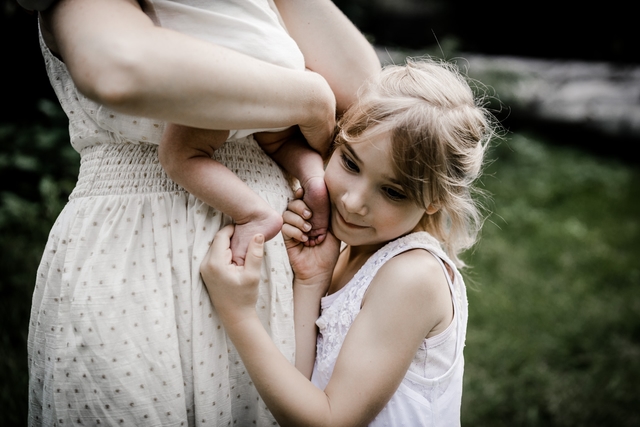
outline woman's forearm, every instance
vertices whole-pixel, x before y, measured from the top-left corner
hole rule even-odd
[[[301,124],[303,128],[323,129],[324,134],[331,132],[325,122],[331,122],[335,113],[335,99],[328,84],[321,76],[311,72],[297,71],[276,66],[219,46],[157,26],[140,10],[137,2],[130,0],[62,0],[42,15],[46,28],[52,32],[56,44],[54,48],[63,59],[79,89],[88,97],[121,112],[146,116],[195,127],[214,129],[272,128]]]

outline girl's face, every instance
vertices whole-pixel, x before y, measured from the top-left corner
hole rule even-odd
[[[371,246],[371,250],[376,250],[388,242],[417,229],[419,221],[425,213],[424,209],[410,200],[396,179],[391,160],[391,140],[385,133],[351,145],[344,144],[336,148],[330,159],[326,169],[325,178],[331,201],[331,228],[337,238],[351,246]]]

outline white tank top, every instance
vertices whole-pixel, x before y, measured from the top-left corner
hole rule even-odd
[[[459,426],[464,362],[463,353],[468,315],[466,290],[462,277],[451,260],[445,254],[437,240],[424,231],[404,236],[389,243],[372,255],[363,266],[341,290],[322,299],[322,313],[316,323],[319,328],[316,360],[311,381],[321,389],[325,388],[329,381],[342,345],[350,327],[359,312],[364,294],[378,270],[389,259],[407,250],[422,248],[433,254],[442,266],[451,291],[454,308],[454,319],[445,331],[423,341],[398,389],[384,408],[369,426],[419,427],[434,426]],[[454,273],[454,281],[450,279],[445,262]]]

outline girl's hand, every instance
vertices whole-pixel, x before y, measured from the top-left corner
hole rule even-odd
[[[255,307],[258,297],[258,285],[260,280],[261,266],[263,255],[264,236],[260,234],[255,235],[249,244],[244,265],[238,266],[232,262],[232,252],[230,248],[231,237],[234,231],[234,225],[228,225],[218,231],[200,267],[200,272],[209,294],[210,298],[219,314],[225,322],[237,322],[248,317],[256,316]]]
[[[307,234],[312,225],[306,220],[311,218],[311,211],[302,199],[304,193],[303,189],[298,189],[295,194],[296,199],[290,202],[283,216],[284,223],[282,231],[290,262],[297,282],[307,282],[312,283],[320,281],[326,281],[330,282],[331,276],[339,255],[340,243],[330,231],[327,232],[326,237],[322,242],[311,245]]]

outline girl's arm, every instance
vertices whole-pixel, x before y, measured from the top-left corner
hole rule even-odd
[[[434,258],[423,251],[413,251],[401,254],[386,263],[377,274],[366,295],[362,309],[349,331],[339,355],[331,380],[324,391],[318,389],[290,364],[275,346],[259,321],[254,307],[257,296],[257,272],[262,256],[261,247],[256,246],[243,269],[229,265],[227,253],[229,230],[224,230],[217,235],[201,268],[201,272],[227,332],[241,356],[262,398],[281,425],[332,426],[350,426],[367,425],[387,403],[404,376],[420,344],[432,329],[443,326],[452,320],[451,297],[442,269]]]
[[[378,58],[372,46],[355,26],[335,5],[331,0],[300,1],[296,0],[275,0],[276,5],[290,33],[304,54],[306,67],[322,75],[329,83],[336,97],[338,113],[343,113],[356,99],[357,91],[365,80],[379,73],[381,66]]]
[[[333,272],[339,253],[340,243],[329,230],[324,240],[309,244],[310,240],[308,236],[312,231],[311,220],[315,214],[304,201],[304,189],[300,188],[296,191],[294,200],[290,202],[283,216],[284,223],[282,229],[282,233],[294,276],[293,286],[294,304],[294,317],[296,348],[295,366],[307,378],[311,377],[315,359],[316,350],[317,328],[315,323],[320,314],[320,299],[325,296],[330,285]]]
[[[316,280],[306,281],[294,278],[293,285],[295,338],[296,343],[295,368],[309,380],[312,374],[316,355],[317,330],[316,321],[320,315],[320,299],[325,296],[330,283],[331,276],[328,274],[326,280]]]
[[[145,116],[199,128],[220,129],[271,128],[299,125],[309,142],[321,146],[330,138],[335,122],[335,98],[328,83],[318,73],[291,70],[264,62],[208,42],[157,26],[143,13],[136,0],[61,0],[41,15],[43,31],[51,49],[62,57],[80,91],[90,98],[115,110],[125,113]]]

